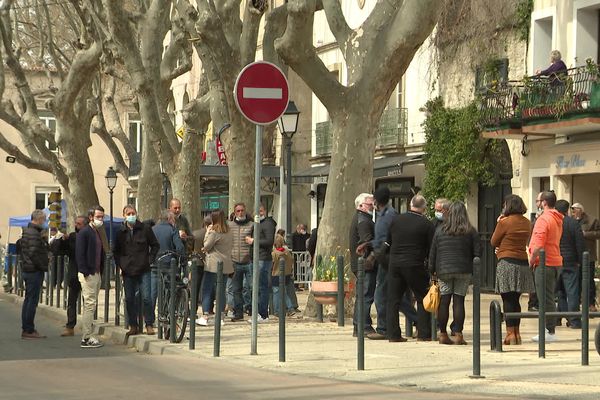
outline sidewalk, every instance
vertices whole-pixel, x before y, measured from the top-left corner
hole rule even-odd
[[[436,343],[409,341],[405,343],[393,343],[365,339],[365,371],[357,371],[357,339],[352,337],[351,318],[346,318],[345,328],[331,322],[319,323],[305,319],[293,320],[286,324],[286,363],[278,363],[278,324],[276,320],[258,326],[258,355],[250,356],[251,326],[247,322],[225,323],[221,333],[221,361],[287,373],[395,386],[407,386],[429,391],[494,395],[513,395],[519,397],[585,399],[600,399],[600,356],[596,353],[593,342],[594,332],[599,320],[591,320],[589,366],[581,367],[581,331],[557,326],[558,341],[546,345],[546,359],[538,359],[538,346],[529,339],[537,333],[537,319],[522,320],[523,346],[504,346],[503,354],[489,351],[489,324],[488,311],[490,301],[500,299],[494,295],[482,295],[482,316],[481,373],[486,379],[471,379],[472,365],[472,297],[466,297],[467,319],[464,333],[469,346],[444,346]],[[166,354],[191,357],[212,357],[214,327],[196,327],[196,350],[190,352],[187,340],[180,344],[172,344],[147,335],[130,337],[128,345],[152,354]],[[118,343],[126,343],[125,328],[101,323],[97,326],[101,334]],[[40,312],[49,313],[64,321],[64,310],[40,306]],[[309,292],[298,292],[302,309]],[[15,296],[2,294],[3,298],[18,301]],[[99,305],[99,320],[103,319],[103,306]],[[111,307],[111,320],[115,307]],[[105,300],[101,291],[100,301]]]

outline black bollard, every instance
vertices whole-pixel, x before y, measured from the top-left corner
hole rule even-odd
[[[481,338],[480,325],[480,269],[481,261],[479,257],[475,257],[473,261],[473,374],[469,377],[474,378],[484,378],[481,375],[481,365],[480,342]]]
[[[280,256],[279,263],[279,280],[278,284],[279,288],[279,362],[285,362],[286,360],[285,330],[285,321],[286,313],[285,298],[286,294],[285,287],[285,258]]]
[[[158,309],[156,321],[157,321],[157,338],[161,340],[164,339],[164,334],[163,334],[165,326],[164,317],[165,317],[164,312],[164,282],[163,271],[159,264],[157,264],[157,309]]]
[[[430,313],[431,319],[430,317],[431,331],[431,341],[433,342],[437,340],[437,333],[438,327],[437,320],[435,314],[436,313]]]
[[[358,260],[357,285],[357,299],[355,307],[358,307],[357,318],[357,345],[357,370],[364,370],[364,330],[365,326],[364,287],[364,277],[365,273],[364,268],[364,258],[360,256]]]
[[[538,346],[538,354],[539,358],[545,358],[545,336],[546,314],[545,316],[546,308],[546,301],[545,303],[546,295],[546,276],[545,251],[544,249],[541,249],[539,255],[539,263],[538,268],[541,268],[538,273],[540,277],[540,293],[538,293],[539,312],[538,329],[538,339],[539,337]]]
[[[344,314],[344,284],[345,286],[344,277],[344,257],[340,255],[341,256],[337,256],[337,274],[338,282],[337,305],[337,314],[338,326],[342,327],[345,325]]]
[[[215,321],[214,326],[214,336],[213,357],[219,357],[220,355],[221,324],[221,319],[223,303],[224,293],[225,289],[223,279],[223,262],[219,261],[217,264],[217,276],[216,299]]]
[[[108,324],[109,318],[110,289],[111,261],[110,254],[106,254],[105,259],[103,275],[102,276],[104,283],[105,296],[104,297],[104,322]]]
[[[16,268],[16,271],[14,279],[15,285],[15,293],[22,297],[24,294],[24,285],[22,273],[22,262],[20,256],[13,255],[12,257],[14,261],[14,268]],[[12,277],[8,278],[12,281]]]
[[[321,303],[317,303],[316,306],[317,321],[323,323],[323,306]],[[321,265],[322,261],[322,255],[318,255],[317,258],[317,264],[314,265]],[[322,279],[324,277],[320,276],[316,276],[316,280]]]
[[[169,335],[170,343],[176,343],[176,319],[175,315],[176,311],[175,305],[176,301],[175,297],[176,295],[176,270],[178,266],[176,258],[172,258],[170,263],[169,274],[170,281],[169,284],[170,285],[169,290],[170,294],[169,299]]]
[[[582,328],[582,359],[581,363],[585,366],[589,365],[589,296],[587,288],[590,288],[590,279],[593,279],[590,273],[589,256],[589,252],[585,251],[583,254],[582,263],[582,288],[586,288],[585,293],[582,292],[582,316],[581,320]]]
[[[121,278],[119,269],[115,262],[114,266],[115,270],[115,312],[114,310],[115,318],[114,316],[115,322],[115,326],[120,326],[120,306],[121,300],[120,296],[121,284]],[[111,259],[112,262],[112,256]]]
[[[63,287],[62,281],[63,275],[64,259],[63,255],[58,257],[57,266],[57,283],[56,288],[57,286],[56,297],[56,306],[57,308],[61,308],[61,291]]]
[[[63,275],[64,279],[63,286],[63,303],[62,307],[63,309],[67,309],[68,301],[68,293],[67,288],[69,287],[70,283],[70,269],[71,261],[68,256],[64,256],[64,266],[63,271],[64,271]]]
[[[50,261],[50,266],[49,270],[46,275],[48,277],[47,281],[46,290],[46,305],[48,305],[52,306],[53,304],[53,290],[54,284],[53,286],[54,278],[54,272],[56,265],[56,258],[55,256],[51,256]]]
[[[198,264],[196,259],[193,259],[191,263],[191,296],[190,319],[190,325],[189,348],[191,350],[195,350],[195,322],[197,318],[198,298],[197,284],[198,280]]]

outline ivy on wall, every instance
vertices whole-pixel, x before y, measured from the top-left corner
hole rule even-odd
[[[533,11],[534,7],[534,0],[519,0],[516,6],[515,14],[515,18],[516,22],[514,26],[518,33],[519,39],[527,43],[529,42],[529,37],[531,21],[531,15]]]
[[[497,183],[498,176],[494,160],[499,158],[499,147],[496,141],[484,139],[480,137],[479,116],[475,101],[464,107],[451,109],[444,107],[443,100],[439,97],[429,101],[426,105],[427,117],[423,125],[426,136],[426,141],[424,149],[426,156],[426,174],[424,182],[424,194],[430,205],[435,198],[443,197],[453,200],[464,200],[471,188],[472,184],[477,182],[486,186],[492,186]]]

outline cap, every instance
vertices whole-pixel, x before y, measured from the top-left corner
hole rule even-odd
[[[576,208],[582,209],[580,210],[583,212],[584,212],[584,208],[582,204],[580,203],[574,203],[571,207],[571,209]]]
[[[386,186],[382,186],[378,188],[377,188],[374,193],[374,198],[377,203],[377,204],[384,205],[388,203],[390,198],[390,191],[388,187]]]

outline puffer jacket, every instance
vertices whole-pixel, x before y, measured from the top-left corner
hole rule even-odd
[[[22,257],[22,268],[24,272],[46,272],[48,269],[48,244],[42,237],[43,227],[30,222],[23,232],[21,241]]]
[[[429,255],[429,271],[438,275],[442,275],[456,273],[473,273],[473,257],[480,257],[480,243],[479,236],[476,230],[472,229],[469,233],[461,235],[451,235],[445,232],[440,226],[434,235]]]
[[[229,229],[233,237],[233,244],[231,257],[233,262],[240,264],[247,264],[251,262],[251,255],[252,245],[245,243],[245,238],[249,236],[252,237],[253,233],[253,222],[247,215],[244,220],[240,221],[234,220],[228,222]]]

